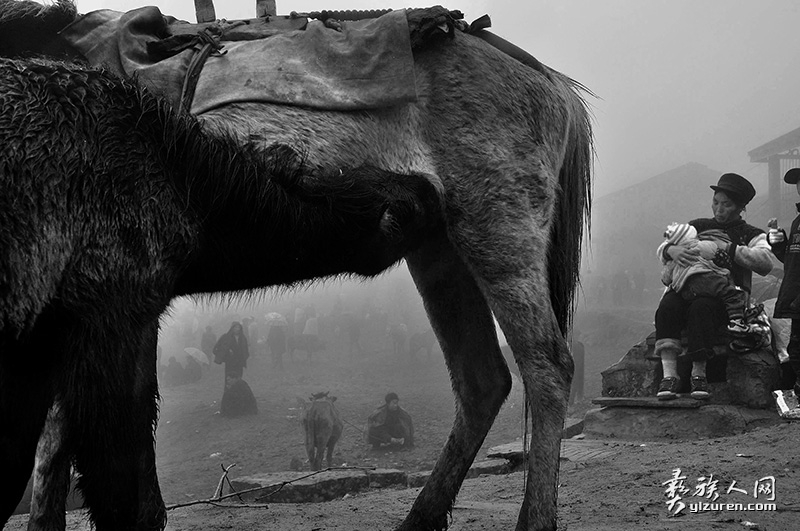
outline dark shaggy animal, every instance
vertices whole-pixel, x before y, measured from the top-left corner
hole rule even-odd
[[[6,495],[0,498],[0,523],[7,520],[25,489],[49,409],[52,413],[39,450],[32,526],[64,526],[63,502],[71,461],[81,474],[78,483],[97,529],[159,529],[165,525],[165,512],[155,471],[153,435],[157,418],[156,343],[158,320],[173,296],[243,290],[344,273],[375,275],[393,264],[413,247],[415,235],[436,219],[439,202],[435,189],[425,178],[363,167],[308,174],[298,153],[278,144],[263,150],[239,143],[223,134],[211,138],[194,118],[175,115],[168,106],[139,87],[103,71],[53,61],[0,59],[0,402],[0,465],[6,477]]]
[[[241,141],[258,137],[270,144],[306,140],[308,166],[323,174],[367,163],[397,173],[423,172],[431,174],[444,197],[444,224],[427,231],[422,245],[405,256],[446,360],[456,398],[456,416],[451,433],[428,480],[399,530],[443,530],[462,482],[511,387],[511,377],[497,342],[493,314],[503,331],[523,379],[530,416],[531,443],[524,498],[517,525],[520,530],[554,530],[557,526],[557,493],[560,440],[574,367],[565,338],[569,331],[580,261],[583,232],[590,206],[591,126],[581,85],[520,52],[502,52],[503,40],[481,29],[472,35],[452,29],[465,24],[443,8],[406,11],[411,27],[446,28],[438,45],[431,40],[414,50],[415,76],[420,96],[416,102],[385,109],[352,113],[325,111],[260,103],[236,103],[217,108],[200,116],[205,131],[233,131]],[[44,31],[27,37],[34,51],[57,44],[57,35]]]

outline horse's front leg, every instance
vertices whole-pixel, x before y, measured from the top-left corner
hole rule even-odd
[[[500,351],[490,310],[471,273],[443,236],[431,242],[408,258],[409,266],[445,356],[456,398],[456,416],[452,430],[429,479],[400,528],[405,531],[438,530],[447,528],[448,517],[459,489],[501,406],[511,389],[511,377]]]
[[[34,466],[37,443],[53,398],[53,390],[50,375],[50,361],[46,355],[51,352],[50,345],[21,343],[0,336],[0,427],[0,469],[3,473],[5,494],[0,497],[0,528],[8,521],[22,497]]]
[[[92,340],[90,335],[84,351],[87,358],[94,357],[96,363],[83,365],[87,370],[78,374],[89,389],[75,396],[83,406],[80,414],[74,414],[69,423],[77,428],[71,431],[76,467],[81,474],[78,484],[97,530],[163,530],[166,524],[166,511],[156,475],[154,434],[158,415],[156,367],[157,320],[139,329],[118,330],[115,334]],[[100,373],[91,372],[101,360],[105,362]]]

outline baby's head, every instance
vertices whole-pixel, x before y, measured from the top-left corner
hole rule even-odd
[[[672,244],[680,245],[680,244],[697,238],[697,232],[694,227],[687,223],[678,223],[677,222],[669,224],[663,236]]]

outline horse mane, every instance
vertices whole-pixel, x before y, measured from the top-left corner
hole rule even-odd
[[[576,289],[579,285],[584,229],[590,230],[592,190],[591,172],[594,155],[591,116],[585,96],[595,96],[592,92],[580,83],[564,75],[550,70],[574,97],[568,98],[572,117],[564,162],[559,175],[560,194],[551,231],[551,241],[548,258],[549,285],[552,306],[562,334],[566,337],[570,330],[575,309]]]
[[[0,0],[0,55],[7,57],[27,56],[44,53],[48,54],[67,55],[70,47],[59,37],[58,33],[75,20],[78,16],[77,8],[72,0],[58,0],[52,5],[43,5],[31,0]],[[56,40],[56,45],[50,45]]]

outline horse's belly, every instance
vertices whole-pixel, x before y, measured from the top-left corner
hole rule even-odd
[[[232,105],[205,113],[199,117],[209,129],[232,131],[240,141],[262,143],[266,146],[275,143],[284,143],[303,153],[311,167],[328,171],[367,164],[398,173],[415,173],[436,174],[431,149],[423,139],[419,108],[411,105],[387,110],[354,112],[320,111],[268,104],[249,103]]]

